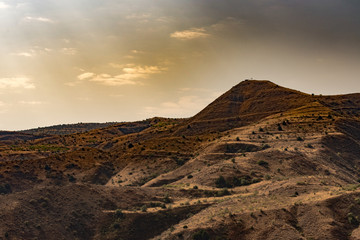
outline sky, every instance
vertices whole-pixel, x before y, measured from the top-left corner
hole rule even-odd
[[[167,117],[188,117],[192,116],[233,86],[246,79],[266,79],[283,86],[309,93],[328,95],[360,92],[360,0],[354,0],[142,0],[0,0],[0,130],[19,130],[64,123],[128,121],[140,120],[156,116]]]

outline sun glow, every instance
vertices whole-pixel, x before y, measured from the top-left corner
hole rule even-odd
[[[227,89],[246,78],[268,79],[285,86],[308,92],[330,94],[360,91],[358,82],[360,58],[358,12],[359,4],[353,3],[347,5],[334,0],[330,0],[333,4],[320,0],[317,4],[306,1],[293,3],[283,0],[277,0],[271,3],[229,0],[226,4],[222,1],[151,1],[137,0],[111,1],[69,0],[59,1],[51,0],[46,2],[36,1],[0,1],[1,66],[0,73],[0,115],[6,107],[6,117],[1,116],[1,129],[21,129],[59,123],[139,120],[157,115],[189,117],[212,100],[212,96]],[[181,89],[191,89],[191,93],[182,91]],[[47,104],[25,104],[46,102]],[[314,14],[307,14],[310,8]],[[331,30],[327,26],[335,26]]]

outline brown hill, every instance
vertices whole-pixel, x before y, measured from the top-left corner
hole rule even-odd
[[[302,106],[315,100],[310,95],[302,93],[301,92],[281,87],[269,81],[264,81],[246,80],[232,88],[221,96],[200,112],[190,119],[187,123],[189,125],[180,130],[181,133],[197,134],[212,131],[223,131],[248,124],[259,120],[267,116],[268,116]]]
[[[0,238],[11,239],[277,239],[360,239],[360,186],[358,182],[360,175],[360,94],[332,96],[314,96],[278,86],[268,81],[244,81],[227,92],[194,117],[187,119],[175,119],[155,118],[140,122],[118,124],[85,132],[59,136],[43,136],[32,139],[10,139],[0,141]]]

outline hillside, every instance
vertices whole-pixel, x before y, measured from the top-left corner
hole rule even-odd
[[[119,124],[114,122],[110,122],[108,123],[85,123],[69,124],[65,124],[57,125],[46,127],[42,127],[20,131],[18,132],[36,135],[64,135],[78,133],[83,133],[94,129],[98,129],[107,127],[112,125]]]
[[[58,127],[19,133],[3,132],[0,136],[0,239],[206,239],[360,239],[360,94],[329,96],[310,95],[282,87],[268,81],[247,80],[240,83],[229,90],[196,115],[187,119],[155,118],[133,123],[120,123],[82,131],[80,127],[70,127],[67,134],[62,134]]]

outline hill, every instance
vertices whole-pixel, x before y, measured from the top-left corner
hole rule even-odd
[[[42,127],[31,129],[19,131],[20,133],[24,133],[36,135],[63,135],[86,132],[94,129],[98,129],[107,127],[112,125],[119,124],[114,122],[110,122],[108,123],[85,123],[69,124],[65,124],[57,125],[46,127]]]
[[[73,134],[44,136],[21,133],[28,138],[7,138],[0,141],[0,237],[7,239],[218,239],[360,239],[360,184],[360,94],[329,96],[310,95],[282,87],[268,81],[243,81],[222,95],[194,117],[183,119],[155,118],[133,123],[122,123]]]

